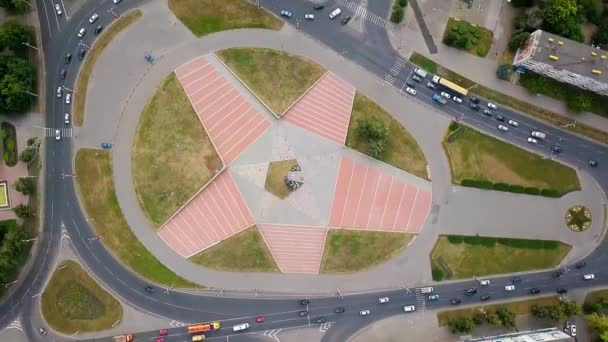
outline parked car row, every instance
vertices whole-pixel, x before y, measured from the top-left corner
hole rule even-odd
[[[334,19],[338,17],[342,14],[342,10],[338,7],[333,9],[328,15],[329,19]],[[292,11],[285,9],[280,10],[280,15],[288,19],[292,18],[294,14]],[[318,11],[325,9],[325,4],[317,3],[313,5],[313,10]],[[315,14],[311,13],[304,14],[304,19],[310,21],[315,20]],[[342,19],[340,24],[345,25],[350,21],[351,17],[350,15],[346,15]]]

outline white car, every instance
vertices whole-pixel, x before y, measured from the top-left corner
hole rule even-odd
[[[491,108],[495,110],[497,109],[497,106],[496,105],[492,103],[488,103],[487,106],[489,108]]]
[[[120,3],[122,0],[113,0],[113,3],[116,4]]]
[[[58,129],[56,129],[55,132],[55,140],[59,141],[61,138],[60,130]]]
[[[61,6],[59,4],[55,4],[55,8],[57,15],[62,15],[62,13]]]
[[[62,88],[63,87],[59,86],[57,88],[56,96],[59,98],[63,97],[62,96]]]
[[[428,87],[432,89],[436,89],[436,87],[432,82],[428,82],[427,84],[427,88]]]
[[[454,98],[452,98],[454,102],[461,103],[464,101],[460,98],[455,96],[452,97]]]
[[[536,144],[538,143],[538,140],[534,138],[530,137],[528,137],[527,140],[529,143]]]
[[[85,33],[86,35],[87,30],[85,28],[81,28],[78,32],[77,36],[80,38],[84,37]]]
[[[280,12],[281,16],[283,16],[287,18],[291,18],[293,14],[292,13],[292,12],[285,10],[281,10]]]
[[[415,311],[415,307],[414,305],[411,305],[407,306],[403,306],[404,313],[405,312],[411,312]]]
[[[334,9],[329,15],[329,18],[332,19],[333,19],[340,15],[341,13],[341,9],[339,8]]]
[[[361,310],[359,313],[360,316],[366,316],[370,314],[370,310]]]
[[[314,14],[305,14],[305,19],[310,20],[314,20]]]
[[[508,124],[514,127],[518,127],[519,125],[520,124],[516,121],[512,120],[508,120]]]
[[[96,13],[92,15],[89,19],[89,23],[93,24],[99,17],[100,16]]]
[[[507,285],[504,287],[505,291],[513,291],[515,290],[515,286],[513,285]]]
[[[491,284],[490,280],[486,279],[487,280],[481,280],[479,281],[481,286],[489,286]]]
[[[69,113],[65,113],[64,118],[64,123],[67,125],[71,124],[70,123],[70,115]]]
[[[502,131],[507,131],[510,129],[506,126],[502,125],[498,125],[498,129]]]
[[[584,280],[591,280],[595,279],[595,278],[594,274],[585,274],[583,277]]]
[[[406,92],[412,95],[416,95],[417,94],[416,90],[410,87],[407,87],[406,90]]]
[[[243,324],[234,325],[233,328],[233,332],[236,332],[245,330],[249,328],[249,323],[241,323]]]
[[[383,298],[379,298],[379,300],[378,300],[380,304],[384,304],[389,302],[389,297],[381,297]]]
[[[445,92],[441,92],[441,96],[442,96],[448,99],[451,99],[451,95],[449,93]]]
[[[576,326],[574,325],[572,325],[570,329],[570,333],[572,337],[575,337],[576,335]]]
[[[71,94],[69,93],[67,94],[66,95],[65,102],[66,104],[70,104],[71,102]]]

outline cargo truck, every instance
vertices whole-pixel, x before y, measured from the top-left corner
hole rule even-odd
[[[124,334],[126,335],[115,336],[113,339],[114,342],[132,342],[134,339],[134,335],[132,334]]]
[[[443,97],[438,94],[433,94],[432,99],[437,102],[443,105],[446,104],[447,100]]]
[[[216,321],[217,322],[204,323],[193,325],[187,327],[188,333],[192,334],[193,333],[207,332],[212,330],[216,330],[220,329],[220,322]]]

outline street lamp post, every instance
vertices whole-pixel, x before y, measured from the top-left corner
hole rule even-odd
[[[572,121],[574,122],[566,124],[562,126],[561,127],[561,128],[576,127],[576,121]]]
[[[21,240],[21,242],[29,242],[37,240],[39,238],[31,238],[33,239],[29,239]]]
[[[1,285],[4,286],[6,288],[7,288],[12,285],[18,282],[18,280],[15,280],[15,281],[3,284]]]
[[[36,47],[27,42],[22,42],[22,45],[29,47],[37,51],[39,51],[39,48]]]
[[[19,90],[22,92],[33,96],[38,97],[38,95],[34,93],[30,92],[26,90]]]

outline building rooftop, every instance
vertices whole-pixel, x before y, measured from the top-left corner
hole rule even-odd
[[[492,336],[470,339],[465,339],[466,342],[550,342],[574,342],[576,339],[556,328],[547,328],[531,331],[511,333],[497,336]]]

